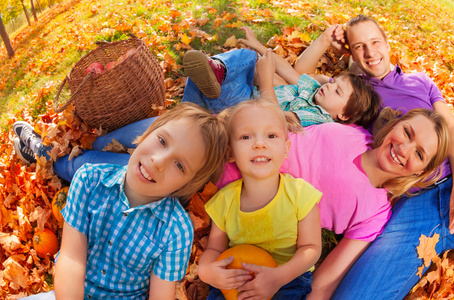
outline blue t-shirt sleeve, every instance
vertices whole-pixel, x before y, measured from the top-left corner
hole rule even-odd
[[[64,220],[71,226],[77,230],[85,235],[88,235],[89,221],[89,216],[88,212],[89,200],[89,169],[84,165],[76,172],[70,186],[65,207],[63,208],[62,213]]]
[[[162,252],[153,265],[153,273],[161,279],[168,281],[177,281],[183,278],[186,273],[191,252],[194,234],[194,229],[190,218],[187,212],[177,203],[172,220],[166,230],[164,236],[168,237],[167,247]]]

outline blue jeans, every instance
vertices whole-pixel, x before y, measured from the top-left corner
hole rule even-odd
[[[312,273],[308,271],[293,280],[279,289],[277,293],[273,296],[272,300],[301,300],[306,299],[306,295],[312,291],[311,287],[312,279]],[[210,293],[206,300],[225,300],[225,299],[221,291],[218,289],[210,286]]]
[[[133,142],[136,138],[144,133],[157,117],[149,118],[129,124],[105,135],[97,138],[93,144],[93,150],[88,150],[68,161],[69,155],[64,156],[57,159],[53,166],[56,174],[62,178],[70,182],[72,179],[75,173],[83,164],[88,163],[96,164],[97,163],[108,163],[120,165],[127,165],[130,157],[130,155],[125,153],[117,153],[102,151],[102,150],[107,144],[112,143],[112,138],[129,148],[135,148],[136,146]],[[43,149],[39,155],[43,155],[44,152],[49,150],[49,148]]]
[[[213,99],[208,98],[202,94],[192,80],[188,78],[186,84],[183,97],[182,102],[193,102],[216,113],[218,113],[224,109],[251,98],[253,87],[253,80],[255,72],[255,67],[257,59],[257,54],[255,51],[247,49],[236,49],[220,54],[213,56],[213,57],[223,62],[226,68],[226,74],[221,86],[221,93],[219,98]]]
[[[431,238],[437,232],[440,236],[440,240],[435,247],[438,254],[446,250],[454,248],[454,235],[449,235],[449,204],[452,185],[452,177],[444,181],[416,196],[399,200],[393,208],[391,217],[383,232],[370,246],[350,270],[337,289],[332,299],[403,299],[418,281],[417,268],[423,265],[423,260],[419,259],[416,248],[420,244],[419,237],[423,234]]]

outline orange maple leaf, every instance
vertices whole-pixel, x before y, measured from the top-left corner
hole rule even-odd
[[[435,249],[435,245],[438,243],[439,239],[439,234],[436,233],[430,238],[422,234],[420,237],[420,243],[417,247],[418,258],[420,258],[424,260],[424,266],[428,267],[434,257],[438,257],[438,256]]]

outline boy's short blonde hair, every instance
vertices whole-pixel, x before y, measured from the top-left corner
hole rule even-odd
[[[175,108],[169,110],[164,114],[158,117],[143,134],[136,139],[135,143],[139,144],[152,132],[167,123],[186,118],[192,119],[200,130],[200,132],[205,143],[205,153],[203,153],[205,162],[201,169],[195,175],[191,181],[176,191],[171,196],[178,197],[183,204],[195,193],[203,188],[206,183],[211,182],[216,183],[219,179],[226,161],[226,157],[228,142],[228,137],[224,122],[211,114],[210,112],[195,104],[187,102],[178,104]]]

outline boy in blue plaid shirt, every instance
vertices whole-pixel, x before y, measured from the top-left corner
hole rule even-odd
[[[272,55],[276,65],[275,88],[278,103],[288,116],[300,122],[302,126],[307,126],[330,122],[336,122],[348,124],[354,124],[368,128],[369,124],[376,118],[380,105],[381,98],[364,79],[352,73],[344,73],[336,78],[331,78],[318,74],[300,74],[284,59],[278,55]],[[198,51],[188,51],[183,60],[184,67],[189,77],[185,89],[183,101],[193,102],[212,110],[218,112],[225,108],[257,96],[256,90],[253,85],[260,73],[256,68],[257,56],[255,51],[247,49],[239,49],[216,55],[210,58]],[[246,39],[239,39],[240,42],[255,50],[263,56],[267,49],[257,39],[249,27],[242,28],[246,33]],[[311,55],[301,55],[299,61],[300,65],[314,59]],[[316,64],[308,63],[307,65],[314,66],[312,71],[307,69],[307,73],[314,73]]]
[[[175,299],[175,282],[183,278],[186,273],[192,245],[194,228],[188,214],[178,200],[186,200],[210,181],[216,182],[226,158],[227,136],[225,126],[215,116],[193,104],[181,104],[157,119],[137,141],[138,145],[126,166],[107,164],[96,165],[86,164],[77,171],[70,186],[67,203],[63,211],[64,222],[62,243],[56,266],[55,282],[55,292],[31,296],[30,299],[88,299]]]

